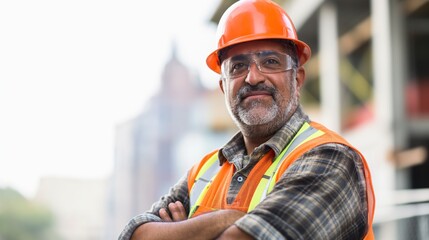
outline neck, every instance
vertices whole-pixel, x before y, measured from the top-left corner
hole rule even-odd
[[[300,105],[295,105],[294,109],[289,109],[286,113],[283,118],[277,120],[272,122],[260,125],[252,125],[254,126],[247,125],[242,122],[238,122],[238,126],[241,131],[243,135],[245,146],[248,154],[250,155],[254,149],[267,141],[280,129],[281,129],[296,111]]]
[[[264,143],[270,139],[273,135],[265,136],[261,136],[257,137],[253,136],[249,136],[243,135],[245,147],[246,147],[247,154],[250,155],[254,150],[256,148]]]

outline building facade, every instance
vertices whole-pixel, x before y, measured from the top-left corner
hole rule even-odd
[[[115,164],[110,186],[108,232],[109,239],[115,239],[128,221],[134,216],[149,209],[152,203],[168,192],[169,188],[184,175],[191,165],[202,158],[206,154],[217,148],[231,137],[235,129],[224,106],[222,92],[203,88],[197,77],[193,75],[189,69],[177,59],[174,49],[172,56],[166,65],[162,77],[160,90],[149,102],[145,108],[137,117],[117,126],[115,144]]]

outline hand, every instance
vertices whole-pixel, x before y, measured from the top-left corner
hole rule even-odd
[[[180,201],[176,201],[176,202],[169,203],[168,208],[171,214],[171,216],[170,216],[165,208],[160,209],[159,211],[159,215],[162,220],[166,222],[173,222],[182,221],[187,219],[187,216],[186,211],[183,205]]]

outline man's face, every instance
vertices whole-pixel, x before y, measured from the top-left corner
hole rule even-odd
[[[305,73],[302,68],[297,69],[283,68],[290,70],[280,71],[273,71],[276,73],[269,73],[269,70],[261,72],[257,67],[256,62],[261,66],[265,63],[265,58],[255,53],[265,52],[281,53],[277,56],[282,56],[286,52],[284,46],[277,41],[263,40],[245,43],[239,44],[228,49],[222,65],[223,77],[220,81],[220,85],[225,95],[225,100],[229,111],[233,118],[244,134],[253,135],[273,134],[284,125],[296,109],[299,103],[299,91],[302,85]],[[251,59],[249,69],[245,71],[237,77],[225,73],[234,71],[230,68],[239,69],[236,65],[230,63],[228,59],[241,58],[238,56],[246,56]],[[268,65],[267,69],[272,66]]]

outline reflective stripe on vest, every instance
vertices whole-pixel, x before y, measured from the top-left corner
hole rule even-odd
[[[267,170],[261,179],[256,189],[249,206],[248,211],[249,212],[255,208],[258,203],[265,199],[266,195],[273,190],[276,181],[273,180],[276,179],[279,167],[282,163],[292,151],[302,144],[319,136],[323,135],[323,132],[312,127],[307,123],[305,123],[298,132],[292,140],[283,150]]]
[[[220,168],[219,164],[213,164],[218,161],[218,152],[214,153],[207,162],[206,162],[198,173],[190,193],[190,206],[191,206],[188,218],[191,218],[197,209],[206,193],[211,183],[217,174]]]
[[[262,201],[273,188],[275,184],[274,178],[276,180],[277,171],[283,162],[292,151],[302,144],[324,134],[324,132],[311,127],[306,121],[295,136],[290,142],[276,158],[261,179],[252,197],[248,210],[249,213],[258,203]],[[215,164],[218,160],[218,153],[214,153],[210,158],[203,166],[198,173],[194,183],[190,192],[190,206],[191,206],[188,218],[191,218],[198,208],[207,191],[210,186],[210,184],[216,176],[220,169],[219,164]]]

